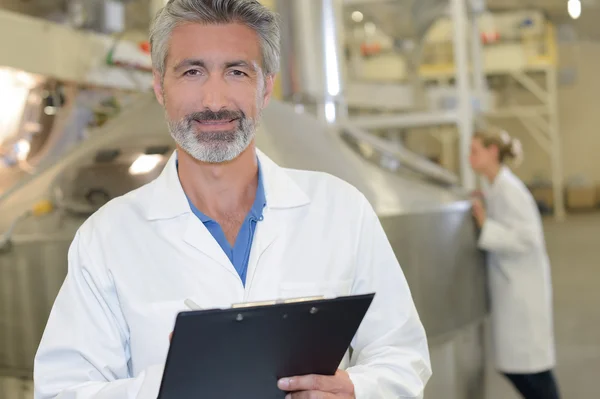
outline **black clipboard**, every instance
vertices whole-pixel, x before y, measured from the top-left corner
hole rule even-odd
[[[286,394],[277,388],[278,378],[309,374],[334,375],[376,294],[367,294],[344,297],[238,308],[181,312],[177,317],[161,383],[158,399],[237,399],[241,398],[284,399]]]

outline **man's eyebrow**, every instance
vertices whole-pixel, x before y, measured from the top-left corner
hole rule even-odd
[[[200,59],[189,58],[183,60],[176,65],[173,69],[176,72],[184,68],[193,67],[199,67],[207,69],[207,65],[205,61]],[[224,63],[224,68],[231,68],[240,67],[247,68],[255,73],[259,69],[255,63],[250,62],[243,60],[235,60]]]
[[[177,71],[183,68],[195,66],[198,67],[206,68],[206,64],[203,60],[199,59],[184,59],[176,65],[172,70]]]
[[[257,68],[254,64],[243,60],[235,60],[237,61],[226,62],[225,65],[226,68],[239,67],[244,67],[256,72]]]

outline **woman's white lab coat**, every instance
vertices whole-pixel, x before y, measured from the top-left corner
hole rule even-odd
[[[535,201],[526,187],[507,167],[503,167],[494,181],[486,192],[487,219],[483,225],[479,241],[480,248],[488,251],[489,283],[492,310],[491,315],[494,356],[496,365],[499,371],[511,373],[533,373],[551,369],[555,364],[555,354],[553,329],[551,273],[545,243],[541,219]]]
[[[35,399],[61,398],[112,399],[156,399],[175,318],[178,312],[186,310],[185,300],[189,298],[203,308],[226,307],[233,303],[316,295],[347,295],[357,293],[376,292],[376,296],[354,340],[352,358],[343,364],[355,385],[357,399],[420,398],[431,373],[426,336],[401,269],[373,209],[360,192],[344,182],[327,174],[283,169],[259,152],[267,204],[253,240],[245,287],[228,258],[200,220],[192,213],[178,178],[173,156],[157,180],[109,203],[87,221],[78,232],[70,249],[68,275],[55,303],[35,360]]]

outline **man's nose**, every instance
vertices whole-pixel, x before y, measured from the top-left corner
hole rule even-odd
[[[211,77],[204,83],[203,92],[202,104],[204,108],[216,112],[228,107],[229,103],[228,88],[226,82],[222,79],[218,77]]]

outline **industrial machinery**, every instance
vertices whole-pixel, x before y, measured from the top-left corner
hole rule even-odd
[[[476,249],[475,230],[466,196],[451,186],[430,182],[414,165],[391,153],[351,128],[327,127],[312,116],[298,113],[292,105],[275,101],[265,110],[257,139],[257,146],[281,166],[324,171],[342,178],[360,189],[373,205],[379,216],[407,278],[430,341],[434,374],[425,397],[450,399],[481,398],[484,360],[482,325],[486,314],[485,271],[482,254]],[[130,108],[103,126],[93,135],[57,162],[23,181],[0,197],[0,232],[9,232],[0,239],[0,374],[31,377],[34,356],[54,299],[67,272],[67,250],[76,230],[87,217],[107,201],[150,181],[157,176],[174,147],[163,118],[163,111],[150,94],[143,94]]]
[[[25,176],[51,164],[70,148],[86,139],[88,129],[98,125],[118,113],[122,104],[126,104],[130,94],[116,90],[83,88],[19,71],[0,67],[0,134],[0,193],[12,186]]]
[[[487,312],[484,257],[476,248],[476,229],[471,217],[468,196],[456,187],[457,177],[390,143],[359,129],[356,116],[351,113],[350,124],[339,120],[331,126],[302,111],[312,107],[305,98],[321,106],[325,120],[334,121],[344,107],[340,94],[344,94],[350,108],[379,107],[388,100],[369,105],[364,103],[377,95],[352,94],[353,88],[344,78],[341,67],[343,56],[342,42],[328,24],[339,17],[333,6],[343,2],[322,0],[323,7],[301,9],[300,2],[269,1],[289,6],[296,22],[283,25],[291,31],[283,31],[282,78],[283,97],[295,101],[296,105],[275,101],[264,111],[256,145],[281,166],[327,172],[342,178],[362,191],[375,208],[407,278],[418,310],[428,335],[434,374],[426,390],[425,398],[466,399],[483,399],[484,346],[483,341],[483,322]],[[31,379],[34,356],[53,302],[67,272],[67,251],[75,232],[87,217],[108,201],[150,181],[158,175],[174,147],[163,118],[164,112],[150,94],[142,94],[116,117],[90,132],[89,138],[67,150],[65,146],[48,148],[43,154],[61,154],[54,162],[45,163],[6,192],[0,192],[0,369],[0,374]],[[105,54],[115,43],[110,37],[81,32],[70,27],[40,22],[26,16],[0,12],[0,32],[6,32],[0,63],[58,80],[139,90],[149,87],[151,75],[104,65]],[[446,10],[447,0],[407,0],[395,2],[344,1],[396,38],[411,38],[414,47],[395,44],[396,51],[406,52],[410,75],[416,75],[423,55],[422,38],[431,25]],[[28,32],[18,46],[8,40],[15,31]],[[320,68],[325,65],[337,64],[338,68]],[[280,6],[283,18],[290,15]],[[31,50],[23,57],[24,46]],[[401,104],[412,101],[397,98]],[[133,51],[132,60],[140,58]],[[427,113],[425,123],[432,123]],[[0,377],[0,398],[3,391]],[[162,0],[152,2],[162,6]]]

